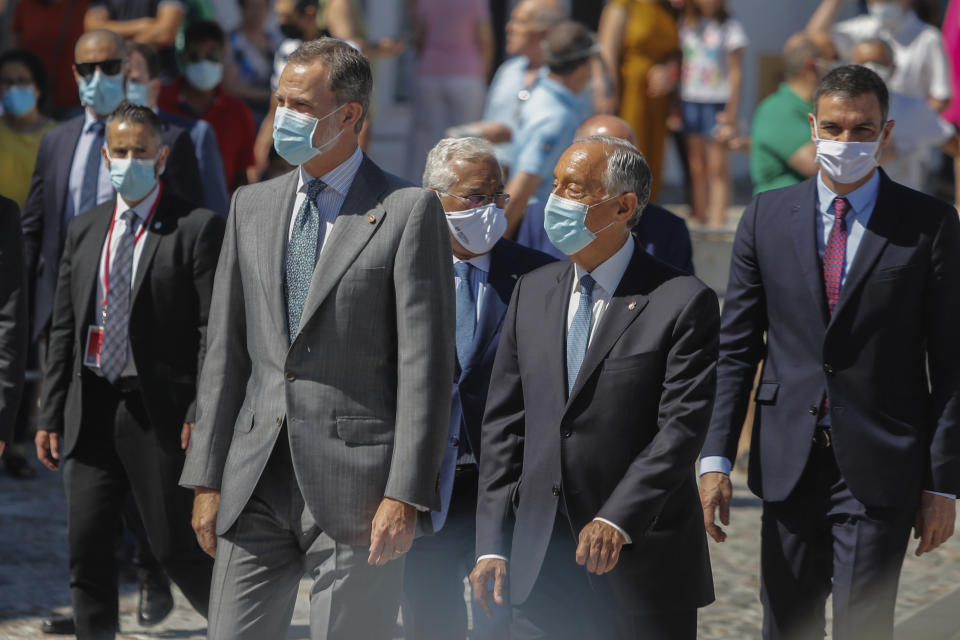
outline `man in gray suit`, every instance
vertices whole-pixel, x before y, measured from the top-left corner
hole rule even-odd
[[[436,196],[384,173],[360,151],[356,142],[368,109],[372,80],[368,61],[345,42],[324,38],[306,43],[292,55],[279,80],[274,138],[277,152],[298,169],[274,180],[239,189],[234,195],[214,291],[206,357],[200,383],[198,414],[181,483],[196,490],[193,524],[201,545],[216,557],[207,637],[216,639],[281,637],[291,618],[299,581],[306,570],[314,579],[311,600],[311,637],[373,640],[392,637],[401,596],[403,557],[413,542],[419,512],[439,509],[438,474],[447,435],[454,362],[454,285],[450,265],[451,248],[443,213]]]

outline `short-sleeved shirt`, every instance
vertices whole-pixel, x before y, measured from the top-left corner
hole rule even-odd
[[[514,137],[514,158],[511,164],[514,173],[521,172],[540,176],[542,180],[532,201],[545,201],[552,189],[552,179],[554,167],[562,154],[573,141],[576,129],[586,117],[581,100],[566,87],[547,76],[543,76],[537,83],[522,110],[519,125]]]
[[[923,190],[925,177],[928,173],[930,151],[941,146],[954,134],[953,126],[944,120],[921,98],[890,92],[889,117],[896,122],[893,132],[893,142],[896,148],[896,159],[883,165],[891,179],[916,190]]]
[[[158,100],[158,105],[161,110],[189,118],[202,119],[209,123],[214,131],[222,160],[228,189],[231,193],[241,184],[240,177],[246,169],[254,164],[253,148],[256,131],[253,116],[249,107],[240,99],[225,92],[221,88],[217,89],[217,99],[204,114],[195,114],[181,97],[182,78],[178,78],[172,83],[162,88]]]
[[[784,82],[776,92],[766,98],[758,107],[754,116],[752,134],[752,146],[750,156],[750,170],[755,194],[777,188],[788,186],[807,179],[788,164],[792,155],[811,140],[810,127],[807,115],[813,111],[813,105],[800,97]]]
[[[473,76],[485,78],[484,62],[477,36],[478,26],[490,22],[490,18],[486,0],[421,0],[416,3],[416,19],[424,26],[425,42],[418,66],[418,73],[423,76]]]
[[[146,18],[155,18],[160,7],[164,5],[178,6],[185,14],[186,10],[185,3],[180,0],[91,0],[89,7],[106,9],[112,21],[125,21]],[[160,57],[164,78],[173,78],[177,72],[177,67],[174,47],[162,47],[158,52]]]
[[[679,31],[683,55],[681,95],[684,101],[707,103],[724,103],[729,100],[731,90],[729,81],[728,58],[730,53],[745,48],[748,44],[747,36],[740,22],[732,18],[728,18],[722,23],[714,19],[700,20],[695,24],[684,23]]]
[[[894,52],[895,70],[888,87],[893,91],[925,99],[932,98],[944,101],[951,96],[950,73],[941,34],[938,29],[921,21],[913,11],[908,11],[897,27],[890,31],[884,28],[878,18],[871,15],[864,15],[837,23],[831,33],[841,59],[850,59],[853,46],[862,40],[879,37],[889,43]]]

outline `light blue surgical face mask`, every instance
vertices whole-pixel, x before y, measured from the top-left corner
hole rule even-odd
[[[597,235],[614,224],[612,222],[595,233],[586,227],[585,222],[589,209],[605,203],[618,197],[614,196],[593,205],[563,198],[555,194],[550,194],[544,209],[544,228],[550,242],[559,250],[566,255],[573,255],[581,251],[596,239]]]
[[[313,146],[313,138],[319,123],[340,111],[347,104],[343,104],[320,119],[282,107],[277,107],[275,116],[273,129],[274,147],[279,155],[287,162],[292,165],[301,165],[329,149],[343,133],[342,129],[333,136],[316,147]]]
[[[128,102],[134,105],[148,107],[148,84],[129,81],[128,80],[126,90],[126,98]]]
[[[156,159],[110,158],[110,178],[114,188],[126,201],[137,201],[147,196],[157,183]]]
[[[3,94],[2,103],[4,111],[16,117],[23,116],[32,110],[36,104],[37,96],[33,86],[12,86]]]
[[[104,116],[108,115],[114,111],[124,99],[124,79],[122,74],[110,76],[104,75],[98,67],[91,78],[80,78],[79,89],[79,96],[82,103],[90,107],[97,115]]]
[[[224,68],[222,63],[205,60],[188,64],[185,70],[185,74],[188,81],[193,87],[201,91],[208,91],[213,89],[222,82]]]

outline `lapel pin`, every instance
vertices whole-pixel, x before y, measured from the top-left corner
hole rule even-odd
[[[518,279],[518,275],[516,274],[511,274],[511,278],[516,279]]]
[[[371,224],[375,223],[376,219],[376,218],[373,214],[369,214],[367,219],[370,224]]]
[[[161,222],[158,221],[153,224],[155,230],[158,230],[162,227]]]
[[[628,306],[629,311],[630,310],[634,310],[637,306],[637,302],[636,301],[632,301]]]

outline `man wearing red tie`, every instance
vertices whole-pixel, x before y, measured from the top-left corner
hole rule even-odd
[[[817,176],[800,184],[760,194],[749,204],[737,231],[722,322],[716,403],[701,460],[701,494],[707,531],[719,543],[727,537],[714,518],[728,525],[731,490],[729,476],[757,365],[765,361],[755,397],[757,403],[749,468],[749,487],[764,500],[761,559],[764,638],[823,638],[827,597],[833,592],[833,638],[891,638],[898,580],[912,527],[918,540],[917,555],[933,550],[952,535],[960,480],[960,335],[955,328],[960,311],[960,224],[954,207],[891,181],[877,166],[889,144],[894,122],[887,120],[888,94],[882,79],[865,67],[845,66],[828,73],[817,88],[810,123],[820,169]]]

